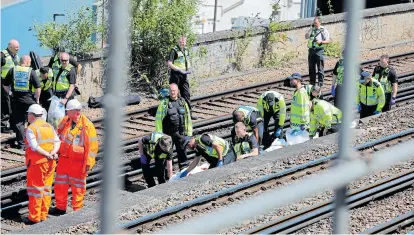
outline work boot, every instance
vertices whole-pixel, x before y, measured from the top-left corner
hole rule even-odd
[[[65,210],[61,210],[55,207],[53,209],[52,207],[49,211],[50,216],[51,215],[58,216],[66,214],[66,211]]]
[[[12,133],[14,131],[12,130],[8,127],[1,127],[1,133],[8,134]]]
[[[26,217],[22,219],[22,222],[26,225],[33,225],[39,222],[35,222],[31,220],[27,217]]]

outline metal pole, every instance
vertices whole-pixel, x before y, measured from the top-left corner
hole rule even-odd
[[[306,7],[305,9],[306,3],[307,0],[301,0],[301,5],[300,14],[300,18],[305,18],[305,11]]]
[[[308,0],[307,11],[307,18],[311,17],[313,16],[312,11],[313,4],[313,0]]]
[[[356,94],[355,83],[355,76],[360,59],[359,44],[360,44],[359,40],[360,28],[359,23],[362,17],[362,10],[364,7],[365,1],[357,0],[347,0],[346,3],[346,9],[347,13],[346,17],[347,23],[346,40],[345,42],[346,48],[344,56],[344,81],[342,90],[345,91],[340,94],[340,108],[343,112],[341,132],[339,139],[339,151],[338,164],[344,163],[346,161],[350,160],[352,152],[353,151],[351,146],[352,132],[350,125],[353,120],[353,98]],[[348,212],[346,204],[346,186],[336,189],[335,192],[335,200],[334,225],[333,234],[344,234],[348,233]]]
[[[311,15],[316,17],[317,15],[317,0],[313,0],[312,12],[313,14]]]
[[[102,195],[101,206],[101,223],[100,225],[102,234],[109,234],[115,232],[115,223],[117,219],[118,201],[117,195],[119,191],[118,189],[121,182],[118,176],[120,172],[119,167],[121,151],[121,146],[120,142],[121,138],[121,123],[123,119],[123,100],[121,96],[127,74],[130,56],[128,48],[129,46],[130,30],[129,26],[130,16],[130,10],[129,1],[112,1],[108,4],[115,4],[110,8],[109,15],[109,49],[108,57],[106,86],[107,90],[103,101],[105,108],[105,118],[104,122],[105,128],[104,146],[103,183],[101,191]]]
[[[216,30],[217,13],[218,0],[215,0],[214,11],[214,15],[213,28],[213,32],[217,31]]]

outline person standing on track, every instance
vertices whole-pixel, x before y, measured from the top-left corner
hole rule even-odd
[[[61,103],[65,105],[70,100],[74,98],[76,79],[77,76],[75,68],[69,63],[69,54],[65,52],[59,53],[61,65],[58,70],[53,69],[54,77],[53,84],[54,94],[59,98],[61,98]]]
[[[183,97],[187,104],[191,112],[190,92],[190,88],[188,79],[187,75],[191,73],[190,59],[189,52],[186,47],[186,40],[187,40],[186,36],[180,36],[178,43],[170,52],[169,57],[167,64],[170,69],[170,77],[169,84],[174,83],[178,85],[180,92],[181,96]],[[199,119],[191,114],[191,119],[194,120]]]
[[[334,98],[334,105],[337,107],[339,107],[339,97],[341,92],[344,74],[344,61],[343,57],[345,52],[343,49],[342,54],[342,55],[340,59],[336,64],[333,71],[333,81],[331,87],[331,94]]]
[[[381,112],[385,112],[391,110],[391,106],[395,104],[396,103],[396,99],[398,88],[398,80],[397,75],[395,69],[391,66],[389,64],[389,56],[385,54],[380,56],[380,65],[375,67],[373,73],[373,78],[381,83],[385,93],[385,104]]]
[[[381,84],[377,80],[373,79],[370,73],[366,71],[362,71],[361,76],[360,83],[357,90],[357,94],[356,99],[357,109],[360,114],[361,119],[369,116],[379,114],[383,108],[385,103],[385,98],[384,91]]]
[[[60,140],[53,127],[42,119],[43,109],[39,104],[32,104],[27,111],[29,125],[26,131],[26,137],[25,141],[27,146],[25,151],[27,172],[27,192],[29,199],[29,217],[23,221],[28,225],[33,224],[47,219],[49,209],[51,202],[52,190],[52,186],[56,164],[57,155],[60,145]]]
[[[51,69],[47,67],[42,67],[37,71],[37,75],[41,78],[40,83],[41,87],[41,92],[39,101],[42,107],[44,107],[48,112],[51,103],[50,99],[53,95],[52,82],[53,84],[53,73]],[[32,91],[34,92],[34,87]]]
[[[309,129],[310,122],[309,105],[310,100],[307,92],[302,85],[303,79],[299,73],[295,73],[288,77],[288,78],[292,87],[296,88],[293,94],[291,105],[291,111],[290,118],[291,128],[297,130],[302,130]]]
[[[59,160],[57,166],[55,183],[54,187],[56,203],[56,207],[50,213],[56,215],[61,215],[66,213],[68,197],[68,189],[70,184],[72,192],[72,207],[74,211],[81,209],[83,206],[84,195],[86,190],[86,178],[89,172],[95,164],[98,150],[98,141],[95,126],[85,115],[81,114],[82,107],[79,101],[73,99],[68,102],[66,108],[67,114],[59,125],[58,130],[58,134],[62,142],[59,152]]]

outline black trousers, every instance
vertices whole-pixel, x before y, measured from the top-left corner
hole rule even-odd
[[[181,98],[182,96],[190,108],[188,109],[191,109],[190,92],[190,88],[188,80],[187,75],[182,74],[178,72],[172,71],[171,71],[169,83],[173,83],[177,84],[178,87],[180,92]]]
[[[391,105],[390,105],[392,94],[393,93],[385,93],[385,104],[382,110],[382,112],[390,111],[391,109]]]
[[[337,84],[335,91],[334,104],[335,107],[340,108],[339,105],[340,101],[339,100],[340,98],[339,97],[341,92],[342,86],[341,84]]]
[[[11,107],[11,102],[10,97],[6,90],[4,88],[2,84],[1,86],[1,127],[9,127],[10,125],[10,118],[12,110]]]
[[[264,118],[264,130],[262,144],[263,144],[265,148],[269,147],[275,138],[274,139],[274,134],[276,130],[280,127],[279,124],[279,117],[278,119],[279,112],[266,112],[265,110],[263,120]],[[269,123],[271,118],[273,118],[274,122],[275,130],[274,128],[273,134],[270,134],[269,127]]]
[[[311,86],[316,84],[322,87],[324,82],[324,49],[314,49],[310,48],[309,50],[308,59],[310,82]],[[318,82],[316,82],[316,68],[317,66]]]
[[[27,112],[26,112],[30,106],[30,105],[35,104],[34,100],[33,103],[24,103],[17,101],[13,102],[13,106],[11,118],[11,125],[13,129],[13,130],[16,134],[16,138],[18,147],[23,147],[24,145],[25,125],[27,118]]]
[[[223,157],[223,165],[226,165],[236,161],[236,156],[233,150],[233,148],[234,147],[230,146],[228,151],[226,155],[224,156]],[[215,168],[216,167],[218,162],[218,158],[206,155],[204,156],[203,156],[207,161],[210,164],[209,169]]]
[[[368,106],[364,104],[360,103],[361,106],[360,119],[373,115],[377,108],[377,105]]]
[[[180,170],[186,167],[188,167],[188,161],[186,149],[183,147],[184,135],[182,135],[178,132],[173,133],[163,132],[172,137],[173,144],[175,145],[176,153],[177,151],[177,156],[179,163],[179,168]]]
[[[155,159],[155,167],[151,170],[150,165],[151,158],[147,157],[147,164],[142,164],[142,169],[144,177],[145,180],[148,185],[148,187],[152,187],[156,185],[154,178],[154,176],[157,177],[158,183],[161,184],[166,182],[165,168],[165,164],[166,160],[164,159]]]
[[[326,132],[326,135],[333,134],[331,133],[336,133],[340,131],[340,125],[338,124],[333,124],[332,126],[331,124],[331,128]],[[322,137],[323,136],[324,128],[325,130],[324,126],[319,132],[319,137]]]
[[[39,99],[40,105],[48,111],[50,106],[51,102],[49,99],[53,96],[53,93],[51,89],[50,89],[46,91],[42,91]]]

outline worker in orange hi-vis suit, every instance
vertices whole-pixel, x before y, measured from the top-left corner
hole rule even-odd
[[[26,135],[25,142],[26,146],[25,150],[26,154],[27,178],[27,192],[29,199],[29,216],[22,221],[28,224],[34,224],[47,219],[48,212],[51,201],[52,186],[56,165],[57,153],[60,147],[60,140],[53,127],[42,119],[43,109],[39,104],[32,104],[28,110],[28,121],[30,124],[26,130],[25,137]]]
[[[56,207],[49,213],[56,215],[61,215],[66,213],[68,197],[68,189],[70,184],[72,192],[72,207],[75,212],[83,207],[83,201],[86,188],[86,178],[89,172],[95,164],[95,160],[98,150],[98,144],[96,130],[93,124],[85,115],[81,114],[82,105],[75,99],[69,101],[66,106],[67,114],[59,125],[58,130],[58,134],[62,143],[59,152],[59,160],[57,166],[54,190],[55,191]]]

